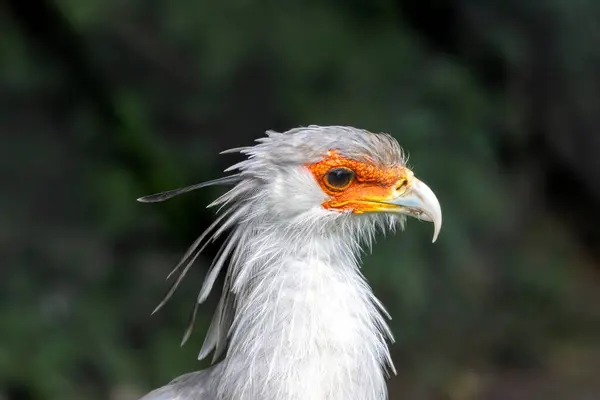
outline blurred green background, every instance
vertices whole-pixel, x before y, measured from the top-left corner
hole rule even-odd
[[[218,296],[214,295],[201,309],[197,329],[186,347],[178,347],[196,293],[218,243],[207,249],[170,303],[157,315],[149,316],[169,284],[163,280],[185,249],[215,216],[204,207],[223,190],[211,187],[153,207],[134,202],[138,196],[218,177],[237,157],[217,155],[220,150],[250,144],[267,129],[285,130],[304,124],[339,124],[392,133],[409,153],[416,174],[434,189],[444,209],[444,226],[437,244],[430,244],[431,226],[410,221],[405,233],[380,239],[363,270],[393,317],[393,357],[400,374],[389,381],[390,399],[505,400],[535,399],[600,400],[600,135],[600,3],[596,1],[438,0],[216,1],[90,0],[32,1],[0,1],[0,168],[2,179],[0,202],[0,400],[93,399],[132,400],[180,374],[207,366],[195,360]]]

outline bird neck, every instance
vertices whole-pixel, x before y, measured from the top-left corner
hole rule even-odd
[[[246,251],[238,256],[236,265],[232,266],[229,289],[235,296],[234,313],[228,352],[222,366],[221,394],[224,399],[303,400],[333,400],[342,399],[381,400],[387,398],[384,374],[387,366],[393,369],[386,341],[391,335],[381,314],[380,305],[359,270],[360,249],[357,241],[330,233],[297,231],[270,227],[259,229],[239,226],[240,231],[252,232],[241,240]]]

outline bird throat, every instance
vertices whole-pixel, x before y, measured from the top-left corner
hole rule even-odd
[[[297,232],[275,229],[250,229],[240,226],[249,235],[241,239],[248,251],[238,258],[238,264],[233,266],[229,289],[235,296],[233,321],[231,327],[227,354],[220,367],[219,398],[230,400],[354,400],[382,400],[388,398],[385,383],[386,366],[393,369],[386,342],[389,331],[380,310],[380,305],[359,270],[359,248],[357,242],[334,234],[325,235],[317,232]]]

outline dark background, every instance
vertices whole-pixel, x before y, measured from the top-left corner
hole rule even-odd
[[[138,196],[218,177],[237,157],[216,155],[221,150],[251,143],[267,129],[285,130],[305,124],[340,124],[393,133],[409,153],[414,171],[435,190],[444,211],[444,226],[437,244],[431,245],[431,225],[409,221],[406,232],[379,241],[363,270],[394,318],[391,323],[397,339],[391,350],[400,374],[390,381],[390,399],[504,400],[537,399],[586,400],[600,398],[600,135],[600,1],[443,0],[215,1],[93,0],[30,1],[0,1],[0,278],[0,400],[93,399],[131,400],[177,375],[207,366],[196,359],[217,295],[201,308],[197,329],[185,348],[178,345],[207,263],[218,249],[218,243],[208,249],[172,300],[159,314],[149,316],[169,284],[163,280],[182,252],[213,219],[213,211],[204,208],[223,189],[209,188],[154,207],[134,202]]]

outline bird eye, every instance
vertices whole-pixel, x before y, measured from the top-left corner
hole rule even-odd
[[[330,189],[337,190],[342,190],[348,187],[354,178],[355,175],[353,171],[347,168],[335,168],[329,171],[328,171],[324,178],[324,182]]]

